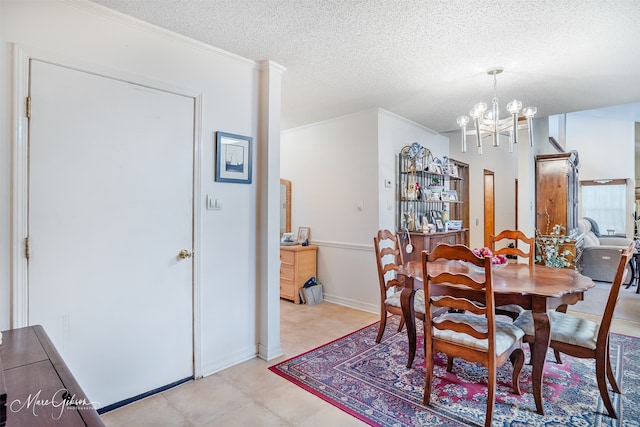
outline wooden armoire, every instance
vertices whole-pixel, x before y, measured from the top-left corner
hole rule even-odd
[[[582,238],[578,234],[578,213],[579,179],[578,175],[579,163],[578,151],[574,151],[536,156],[536,235],[541,236],[547,236],[553,231],[553,227],[557,224],[564,227],[566,235],[572,240],[562,247],[568,249],[571,253],[567,258],[572,263],[572,267],[579,268],[580,258],[582,247]]]

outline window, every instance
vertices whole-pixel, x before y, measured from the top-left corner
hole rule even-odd
[[[626,213],[626,180],[600,180],[596,181],[581,181],[582,195],[581,199],[582,205],[582,216],[592,218],[598,224],[601,235],[608,235],[612,229],[617,233],[624,233],[626,229],[627,214]]]

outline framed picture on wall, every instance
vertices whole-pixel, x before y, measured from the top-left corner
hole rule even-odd
[[[252,177],[252,137],[244,136],[218,131],[216,134],[216,158],[215,162],[216,166],[216,172],[215,181],[220,182],[243,183],[251,183]]]

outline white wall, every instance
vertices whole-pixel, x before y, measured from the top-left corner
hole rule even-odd
[[[566,114],[567,150],[578,150],[580,163],[579,180],[618,179],[628,179],[627,192],[627,224],[625,232],[627,236],[633,236],[634,226],[632,215],[635,209],[635,125],[635,121],[625,118],[603,116],[598,109]]]
[[[475,137],[467,136],[467,153],[461,153],[461,131],[443,133],[450,140],[450,157],[463,162],[469,164],[470,224],[470,241],[468,245],[473,248],[485,246],[484,241],[484,170],[494,172],[495,215],[495,231],[498,232],[504,229],[513,229],[515,225],[516,212],[515,205],[515,181],[518,176],[519,147],[527,143],[526,133],[521,135],[521,142],[514,146],[514,153],[508,153],[508,144],[501,140],[500,147],[494,147],[488,139],[483,141],[483,154],[479,155],[476,146]],[[520,198],[529,196],[521,192]]]
[[[250,185],[214,183],[214,131],[219,130],[252,136],[257,145],[258,100],[258,71],[256,63],[139,22],[85,1],[72,2],[47,0],[36,2],[1,1],[0,6],[1,49],[0,55],[2,138],[0,145],[0,196],[3,200],[0,213],[0,329],[10,328],[10,293],[11,285],[9,255],[12,126],[10,42],[36,51],[128,75],[135,81],[154,82],[202,93],[202,118],[201,139],[197,144],[201,154],[200,200],[204,209],[205,194],[212,194],[224,201],[223,210],[194,212],[201,220],[201,260],[201,269],[195,273],[200,279],[200,306],[195,308],[201,322],[201,353],[202,371],[205,375],[256,355],[257,336],[256,235],[262,232],[257,228],[256,181]],[[141,165],[150,173],[162,174],[151,164]]]
[[[377,300],[377,293],[373,293],[372,298],[366,298],[362,290],[377,282],[375,259],[371,250],[373,230],[377,230],[378,216],[378,195],[377,176],[378,162],[377,109],[359,113],[281,132],[281,178],[292,180],[292,231],[296,232],[299,226],[308,226],[311,230],[311,243],[319,245],[317,278],[322,284],[326,299],[369,310]],[[359,210],[359,203],[363,209]]]
[[[403,146],[417,142],[431,151],[433,156],[441,159],[449,154],[449,142],[447,138],[430,129],[402,117],[381,109],[379,115],[378,133],[379,137],[379,167],[377,184],[379,189],[379,229],[396,230],[397,222],[396,192],[398,187],[397,177],[399,153]],[[386,188],[383,182],[389,178],[392,182],[391,188]]]
[[[373,250],[373,237],[380,228],[395,230],[395,193],[397,185],[395,176],[398,152],[405,145],[417,142],[433,151],[435,156],[441,157],[447,154],[447,140],[433,131],[406,119],[383,110],[374,109],[282,132],[281,159],[281,178],[292,180],[292,230],[296,231],[299,226],[311,226],[311,243],[318,245],[318,280],[322,283],[326,300],[374,312],[379,312],[378,278]],[[385,178],[393,180],[390,189],[384,186]],[[362,202],[363,210],[359,210],[358,203]]]

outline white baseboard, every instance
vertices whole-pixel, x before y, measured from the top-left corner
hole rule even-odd
[[[380,306],[376,304],[363,303],[363,302],[355,300],[345,298],[325,293],[323,296],[324,300],[328,302],[348,307],[372,313],[376,314],[380,314]]]

